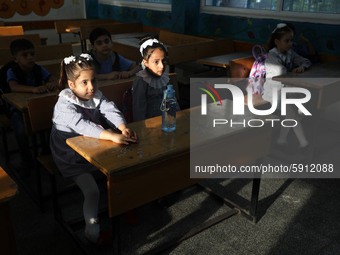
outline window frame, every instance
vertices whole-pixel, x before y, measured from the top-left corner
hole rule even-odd
[[[171,11],[171,4],[152,3],[146,2],[140,2],[137,0],[132,1],[112,0],[98,0],[98,4],[112,5],[122,7],[127,7],[145,9],[155,10],[164,11]]]
[[[205,0],[201,0],[201,4],[200,13],[205,13],[210,14],[230,16],[235,16],[253,18],[260,18],[280,20],[288,21],[292,21],[328,24],[340,25],[340,14],[336,14],[320,13],[313,12],[309,13],[305,12],[299,12],[283,11],[282,8],[284,0],[277,0],[276,10],[264,10],[245,8],[219,7],[221,6],[205,6]]]

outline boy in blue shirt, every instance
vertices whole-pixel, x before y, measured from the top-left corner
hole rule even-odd
[[[29,40],[23,39],[17,39],[12,42],[10,46],[11,53],[14,60],[7,64],[8,67],[6,80],[12,92],[26,92],[39,94],[54,90],[57,84],[57,80],[43,67],[35,63],[35,53],[33,44]],[[9,114],[18,145],[21,159],[21,172],[22,176],[29,176],[29,171],[33,164],[32,156],[29,147],[29,143],[25,131],[25,126],[21,112],[13,107],[9,107]]]
[[[131,77],[137,73],[141,68],[134,63],[126,59],[112,50],[112,42],[111,35],[106,29],[98,27],[91,32],[89,37],[91,44],[92,49],[90,53],[93,58],[96,69],[96,76],[98,80],[122,79]]]

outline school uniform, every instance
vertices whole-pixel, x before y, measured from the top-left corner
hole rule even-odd
[[[296,53],[291,49],[285,53],[282,53],[275,47],[268,52],[267,57],[265,61],[266,79],[264,84],[264,88],[263,99],[267,101],[272,102],[273,100],[272,95],[272,91],[275,86],[278,90],[278,93],[284,85],[280,82],[272,80],[272,77],[278,76],[285,73],[290,72],[295,68],[299,66],[303,66],[304,68],[308,68],[312,65],[311,61],[307,59],[302,57]]]
[[[105,61],[100,60],[97,55],[95,51],[91,50],[90,53],[94,61],[95,66],[96,70],[96,73],[101,74],[105,74],[110,73],[114,71],[118,71],[120,72],[125,71],[129,71],[133,63],[115,52],[110,52],[110,54],[109,58]]]
[[[64,177],[68,177],[95,170],[97,169],[89,163],[81,156],[66,144],[66,139],[76,136],[81,135],[95,138],[99,138],[103,128],[116,128],[121,124],[126,123],[124,117],[113,102],[106,99],[98,89],[93,99],[86,101],[81,100],[73,93],[71,89],[64,89],[59,95],[59,99],[55,106],[52,121],[53,121],[53,125],[50,138],[50,145],[53,158],[61,173]]]
[[[20,68],[18,64],[12,61],[6,65],[7,71],[6,76],[6,80],[7,84],[11,81],[16,81],[21,85],[35,87],[42,86],[43,82],[47,82],[51,75],[47,70],[40,65],[35,64],[29,74]],[[13,106],[9,106],[9,114],[12,126],[15,133],[23,165],[29,165],[33,164],[33,161],[29,147],[29,143],[26,134],[25,126],[23,118],[22,113]],[[8,88],[10,90],[9,85]]]
[[[166,89],[169,82],[169,77],[167,73],[165,73],[161,76],[157,76],[153,74],[146,68],[140,71],[136,75],[137,77],[134,81],[132,87],[133,111],[133,120],[137,121],[146,119],[161,115],[162,113],[160,109],[161,104],[163,99],[163,91]]]
[[[32,71],[30,75],[23,71],[19,66],[19,65],[16,64],[12,66],[12,67],[8,69],[7,74],[7,82],[12,81],[12,80],[16,81],[20,84],[26,86],[36,87],[42,85],[42,81],[47,82],[51,75],[45,68],[39,65],[35,64]]]

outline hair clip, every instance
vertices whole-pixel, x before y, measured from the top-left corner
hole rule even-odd
[[[288,25],[284,23],[280,23],[278,24],[277,25],[275,29],[274,29],[272,33],[275,33],[277,29],[280,29]]]
[[[64,58],[64,62],[66,65],[70,64],[70,63],[75,61],[75,56],[68,56],[70,57],[66,57]]]
[[[146,47],[151,46],[155,43],[158,43],[163,44],[156,39],[149,39],[145,41],[140,47],[140,52],[142,56],[143,57],[144,57],[143,55],[143,51]]]
[[[88,61],[92,60],[90,61],[94,60],[93,59],[91,55],[86,53],[82,53],[81,55],[80,53],[80,57],[81,57],[87,60]]]

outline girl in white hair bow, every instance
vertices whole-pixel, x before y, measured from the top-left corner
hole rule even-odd
[[[143,70],[137,73],[137,77],[132,86],[133,110],[133,120],[137,121],[161,115],[160,107],[163,97],[163,92],[166,88],[169,82],[169,78],[168,73],[165,72],[166,67],[167,51],[165,46],[161,42],[154,38],[146,37],[141,40],[140,52],[143,58],[142,63]]]
[[[292,50],[293,32],[291,28],[284,23],[279,23],[273,31],[268,44],[269,51],[265,62],[266,76],[266,81],[264,84],[264,90],[263,99],[272,102],[273,100],[273,91],[279,92],[284,85],[280,82],[272,80],[272,77],[278,76],[288,72],[294,72],[299,73],[303,72],[313,64],[307,59],[300,56]],[[292,128],[299,142],[299,152],[305,152],[309,143],[304,133],[301,123],[298,124],[298,125]],[[276,143],[289,151],[287,138],[291,127],[282,127]],[[287,119],[299,119],[298,111],[291,105],[287,105]],[[277,90],[273,90],[276,86]]]
[[[125,144],[137,141],[137,137],[135,132],[126,127],[125,119],[114,103],[105,98],[102,93],[98,90],[95,75],[95,69],[92,57],[87,54],[82,54],[78,57],[74,56],[66,57],[61,63],[61,70],[59,82],[59,97],[55,106],[52,120],[53,124],[50,137],[50,146],[53,158],[62,176],[73,180],[81,190],[84,196],[83,209],[85,224],[85,237],[96,245],[112,245],[112,233],[101,231],[98,219],[99,189],[91,172],[98,170],[70,147],[66,143],[66,139],[79,135],[112,141],[116,143]]]

